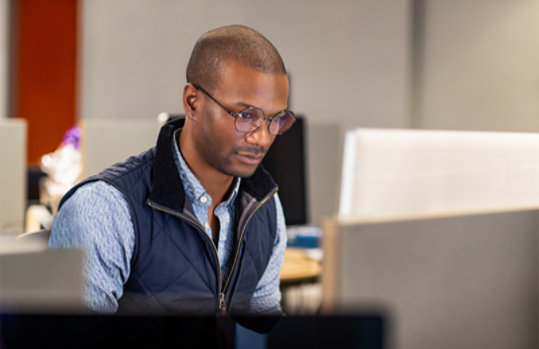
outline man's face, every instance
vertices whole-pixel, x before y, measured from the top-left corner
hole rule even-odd
[[[202,100],[201,111],[201,118],[197,121],[196,134],[194,141],[197,153],[209,166],[226,175],[245,177],[252,175],[277,136],[269,134],[267,122],[263,122],[259,128],[250,133],[242,133],[237,131],[234,126],[235,119],[202,92],[198,91]],[[283,74],[267,74],[229,62],[223,67],[220,81],[217,87],[208,91],[212,96],[231,112],[238,112],[250,105],[264,110],[266,119],[287,108],[288,84],[287,76]]]

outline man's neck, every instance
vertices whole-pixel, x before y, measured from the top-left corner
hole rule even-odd
[[[205,190],[212,199],[213,207],[224,201],[226,195],[229,191],[235,177],[229,176],[223,176],[222,174],[214,175],[207,173],[210,171],[201,171],[205,173],[202,177],[191,168],[191,169]]]
[[[190,156],[190,154],[195,154],[194,148],[192,150],[187,142],[182,142],[182,138],[180,133],[178,145],[181,154],[187,165],[207,193],[212,199],[213,206],[215,206],[222,202],[229,191],[231,186],[234,181],[234,177],[229,175],[224,174],[218,171],[204,162],[199,160],[195,157]]]

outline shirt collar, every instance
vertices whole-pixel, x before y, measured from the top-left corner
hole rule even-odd
[[[211,198],[207,193],[197,178],[190,169],[183,157],[179,148],[178,143],[180,128],[174,132],[172,139],[173,147],[174,161],[179,173],[187,198],[192,202],[200,202],[200,199],[205,195],[207,199],[207,206],[211,202]],[[233,185],[234,188],[228,197],[223,203],[224,205],[229,206],[233,203],[236,196],[239,190],[241,179],[240,177],[235,177]]]

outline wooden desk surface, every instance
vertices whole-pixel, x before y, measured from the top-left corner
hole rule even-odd
[[[305,252],[300,249],[294,249],[288,248],[285,252],[284,261],[280,276],[281,283],[287,283],[306,282],[319,277],[322,269],[320,263],[316,260],[308,256]]]

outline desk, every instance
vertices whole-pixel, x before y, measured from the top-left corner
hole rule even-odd
[[[283,267],[280,276],[280,285],[282,296],[281,306],[286,313],[298,313],[298,308],[300,313],[305,313],[305,308],[306,304],[313,304],[312,310],[307,313],[314,313],[319,306],[318,297],[307,296],[304,292],[304,285],[309,284],[315,284],[318,280],[321,274],[321,265],[319,261],[309,256],[304,249],[288,248],[285,252]],[[291,297],[301,289],[299,301],[297,297]],[[292,289],[297,288],[297,290]]]
[[[290,285],[307,282],[313,282],[317,280],[321,273],[322,268],[318,261],[310,257],[301,249],[294,249],[288,248],[285,252],[284,261],[280,276],[281,284]]]

